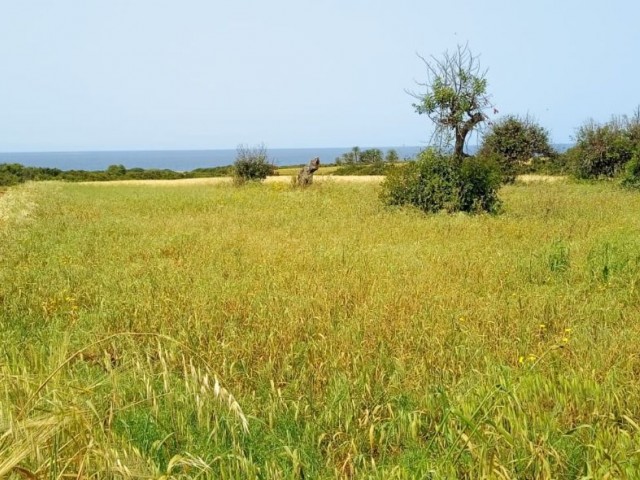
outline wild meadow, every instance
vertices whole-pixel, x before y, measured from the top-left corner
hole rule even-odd
[[[153,186],[101,184],[28,183],[8,189],[0,199],[0,479],[116,478],[301,479],[640,479],[640,196],[609,183],[520,183],[502,188],[503,213],[496,215],[435,214],[386,207],[378,200],[379,184],[322,182],[298,191],[286,184]]]

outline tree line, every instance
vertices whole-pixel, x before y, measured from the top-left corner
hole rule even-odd
[[[200,168],[185,172],[178,172],[167,169],[158,169],[126,168],[122,165],[110,165],[106,170],[100,171],[76,170],[63,170],[55,168],[25,166],[18,163],[5,163],[0,165],[0,186],[9,186],[30,181],[44,181],[53,180],[74,182],[93,181],[131,180],[178,179],[224,176],[230,175],[232,171],[232,166]]]

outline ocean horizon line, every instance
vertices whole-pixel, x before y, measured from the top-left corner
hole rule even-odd
[[[0,152],[0,163],[15,163],[30,167],[53,168],[61,170],[79,170],[96,171],[105,170],[112,165],[122,165],[126,168],[163,169],[178,171],[189,171],[201,168],[219,167],[232,165],[235,160],[237,148],[231,149],[186,149],[134,150],[93,150]],[[331,164],[344,154],[352,151],[354,147],[308,147],[296,148],[292,147],[276,148],[265,147],[269,159],[277,166],[290,166],[304,164],[314,157],[320,157],[322,164]],[[395,150],[400,159],[410,159],[429,146],[425,145],[404,145],[400,146],[357,146],[362,151],[373,148],[382,150],[384,155],[391,150]],[[560,151],[566,150],[572,144],[555,144],[554,147]],[[468,147],[469,152],[476,153],[478,145]]]

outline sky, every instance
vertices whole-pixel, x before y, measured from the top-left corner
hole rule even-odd
[[[640,103],[640,27],[640,3],[636,0],[540,0],[523,2],[515,0],[458,0],[454,2],[421,0],[226,0],[0,0],[0,151],[148,150],[165,149],[219,149],[261,144],[269,148],[427,145],[434,128],[427,117],[416,114],[408,90],[421,91],[417,83],[426,80],[426,68],[418,56],[438,56],[466,43],[487,70],[488,91],[499,114],[529,115],[549,131],[552,143],[570,143],[577,128],[587,120],[606,121],[614,114],[631,114]]]

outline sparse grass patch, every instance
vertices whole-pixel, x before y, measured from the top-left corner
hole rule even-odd
[[[27,184],[0,196],[0,252],[0,477],[198,478],[606,478],[636,478],[640,468],[640,357],[636,343],[640,335],[640,195],[609,184],[541,183],[511,185],[500,190],[505,212],[500,216],[455,214],[425,216],[416,210],[385,208],[377,200],[380,185],[321,182],[304,191],[258,184],[157,187],[130,185]]]

